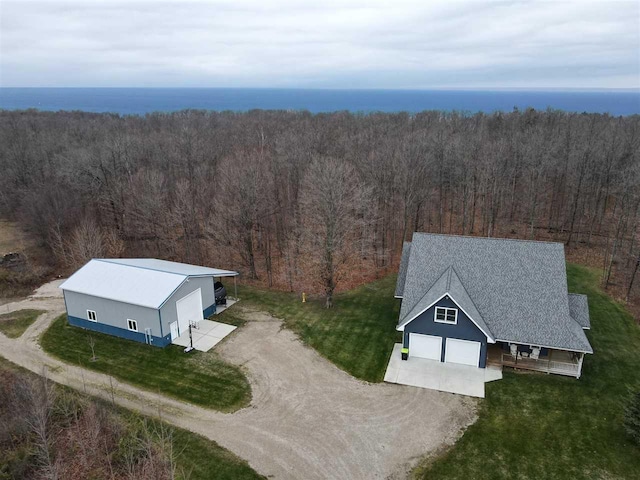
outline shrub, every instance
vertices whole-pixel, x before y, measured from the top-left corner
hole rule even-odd
[[[624,428],[628,435],[633,439],[636,444],[640,446],[640,390],[633,395],[630,403],[625,410],[624,419]]]

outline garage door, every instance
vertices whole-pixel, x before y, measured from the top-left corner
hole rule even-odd
[[[467,365],[478,367],[480,354],[481,344],[477,342],[448,338],[446,341],[445,362]]]
[[[442,337],[425,335],[422,334],[410,333],[409,338],[409,355],[413,357],[417,357],[440,361],[441,357]]]
[[[181,335],[188,331],[189,321],[199,321],[203,319],[203,311],[202,304],[201,289],[197,289],[197,290],[184,297],[176,302],[179,333]]]

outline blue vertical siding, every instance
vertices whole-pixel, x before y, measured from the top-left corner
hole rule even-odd
[[[486,337],[482,332],[466,315],[450,297],[444,297],[433,306],[411,322],[406,325],[404,329],[403,340],[403,347],[410,349],[409,338],[409,333],[415,333],[428,335],[439,336],[443,338],[442,344],[441,359],[444,362],[446,351],[446,338],[452,338],[456,339],[480,342],[481,345],[479,365],[482,369],[486,366],[487,348],[487,341]],[[455,325],[434,322],[435,312],[435,307],[441,307],[458,308],[457,324]]]
[[[72,316],[68,316],[68,323],[71,325],[89,330],[143,343],[147,343],[144,332],[135,332],[103,323],[97,322],[92,322],[82,318]],[[170,334],[164,337],[151,336],[151,345],[158,347],[164,347],[171,343]]]
[[[214,304],[204,309],[203,314],[204,318],[206,319],[210,316],[216,312],[216,306],[214,301]]]

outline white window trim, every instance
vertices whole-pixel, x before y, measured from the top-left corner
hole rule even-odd
[[[93,322],[97,323],[97,315],[95,311],[91,310],[87,310],[87,320]],[[91,313],[93,313],[93,315],[94,319],[91,319]]]
[[[508,342],[508,340],[496,340],[490,335],[481,327],[477,323],[469,313],[462,308],[448,292],[447,292],[430,304],[411,318],[411,319],[396,327],[396,331],[404,331],[406,326],[432,307],[441,300],[446,297],[450,297],[452,301],[456,304],[458,308],[464,312],[465,314],[487,338],[488,343],[494,344],[498,341]],[[554,348],[553,346],[548,348]]]
[[[443,307],[436,306],[434,312],[434,322],[439,323],[451,325],[457,325],[458,310],[457,308]],[[449,311],[454,311],[455,315],[455,319],[454,322],[447,321],[446,319]],[[444,310],[445,316],[445,320],[438,320],[437,318],[437,314],[438,310]]]
[[[127,327],[129,331],[138,332],[138,329],[137,320],[133,319],[127,319]],[[134,322],[135,326],[135,329],[132,329],[130,325],[131,325],[130,322]]]

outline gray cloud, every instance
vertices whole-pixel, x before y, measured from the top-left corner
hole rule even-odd
[[[502,88],[640,88],[640,3],[604,1],[469,2],[443,1],[403,1],[385,2],[345,1],[319,2],[314,6],[291,0],[273,2],[243,1],[154,2],[150,1],[113,2],[5,1],[0,2],[0,84],[4,86],[201,86],[344,88],[460,88],[469,87]]]

